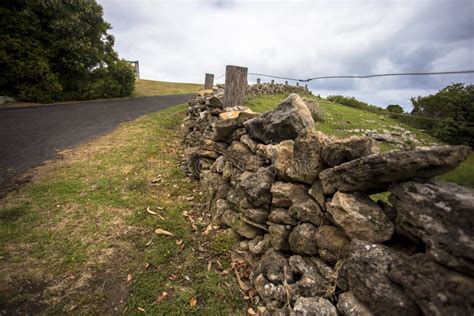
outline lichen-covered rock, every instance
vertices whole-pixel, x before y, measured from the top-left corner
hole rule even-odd
[[[328,300],[321,297],[301,297],[296,300],[293,310],[290,315],[293,316],[337,316],[337,311],[333,304]]]
[[[245,209],[241,211],[248,219],[256,223],[263,224],[265,224],[267,221],[268,213],[269,212],[263,209]]]
[[[293,274],[289,267],[288,260],[280,253],[270,248],[262,257],[261,261],[254,271],[256,275],[263,274],[267,280],[275,284],[283,284],[285,280],[289,283],[294,283]]]
[[[283,101],[276,109],[262,114],[245,122],[244,126],[251,137],[265,144],[275,143],[289,139],[295,139],[303,128],[313,128],[314,124],[314,121],[309,110],[300,97],[296,94],[291,94],[288,98]]]
[[[324,195],[322,186],[321,181],[317,179],[308,191],[309,195],[313,197],[319,205],[322,210],[325,211],[326,209],[326,200]]]
[[[389,265],[388,274],[391,280],[392,280],[402,287],[405,292],[414,300],[421,309],[424,315],[474,315],[474,279],[462,274],[448,269],[430,260],[421,253],[412,257],[405,256],[401,256]]]
[[[372,316],[373,314],[368,310],[366,306],[359,301],[353,294],[351,291],[342,293],[338,297],[337,308],[340,313],[344,316]]]
[[[336,225],[342,228],[345,233],[351,238],[355,238],[371,242],[380,242],[389,240],[393,233],[394,229],[393,225],[380,207],[375,203],[366,195],[360,193],[348,194],[341,192],[337,192],[329,203],[326,204],[327,210],[331,215]]]
[[[411,181],[390,186],[391,195],[389,199],[397,211],[397,219],[396,223],[399,231],[422,240],[427,245],[427,253],[430,257],[444,265],[474,276],[474,190],[472,189],[441,181],[432,180],[424,182]]]
[[[272,199],[272,195],[270,191],[273,181],[273,174],[269,168],[262,168],[264,167],[258,169],[258,171],[254,173],[244,172],[240,177],[240,187],[246,192],[248,200],[252,204],[257,207],[270,204]]]
[[[329,286],[328,281],[322,276],[320,274],[317,269],[313,264],[308,262],[302,257],[298,255],[294,255],[288,259],[290,268],[294,275],[301,275],[301,278],[295,283],[298,287],[298,291],[300,296],[306,297],[319,296],[325,293]]]
[[[302,185],[295,184],[283,182],[274,182],[271,188],[272,200],[272,206],[276,208],[288,208],[292,206],[295,201],[305,200],[307,197],[312,198],[306,193],[307,189]]]
[[[272,211],[269,215],[268,218],[269,221],[277,224],[290,225],[295,226],[298,222],[297,220],[290,216],[290,215],[287,209],[279,208],[273,210]]]
[[[262,230],[250,225],[244,221],[240,214],[232,210],[228,209],[224,213],[221,217],[221,221],[226,225],[234,230],[239,235],[248,239],[252,239],[259,235],[263,234]]]
[[[347,254],[347,250],[349,243],[349,241],[342,231],[336,227],[324,225],[319,227],[315,236],[319,254],[324,261],[333,265],[340,259],[344,258]]]
[[[329,165],[333,167],[352,160],[373,154],[376,154],[380,152],[379,148],[376,146],[376,142],[371,138],[367,137],[355,136],[350,137],[342,139],[335,140],[326,144],[321,151],[321,155],[325,162]]]
[[[287,286],[280,284],[275,284],[267,280],[263,274],[259,274],[255,279],[254,284],[256,290],[260,297],[267,307],[271,308],[278,308],[282,307],[288,300],[288,295],[292,297],[297,294],[297,287],[294,283]]]
[[[289,242],[288,241],[290,233],[290,230],[286,229],[287,228],[283,225],[275,225],[273,224],[269,226],[269,231],[271,238],[271,243],[273,248],[277,251],[286,251],[290,250]]]
[[[242,170],[246,170],[251,172],[255,172],[264,165],[264,161],[256,155],[252,153],[252,151],[244,144],[238,141],[233,141],[230,145],[225,152],[226,159],[231,161],[234,166],[238,166]]]
[[[213,129],[213,139],[217,141],[225,140],[229,138],[235,130],[243,126],[244,122],[259,115],[246,107],[239,106],[237,107],[226,108],[226,111],[219,114],[218,118],[219,120],[214,123],[212,127]]]
[[[471,151],[468,146],[433,146],[431,147],[422,147],[412,150],[408,150],[392,151],[360,158],[347,162],[335,167],[322,171],[319,176],[321,180],[323,188],[325,194],[332,194],[337,191],[348,192],[369,192],[374,193],[386,191],[389,185],[395,182],[407,180],[414,178],[430,178],[444,173],[453,169],[468,157]]]
[[[389,279],[388,272],[388,266],[397,259],[399,255],[386,246],[353,239],[350,245],[350,255],[346,260],[340,271],[339,278],[342,278],[348,285],[353,294],[376,315],[386,315],[390,316],[407,315],[420,315],[420,310],[410,297],[404,293],[400,287]]]
[[[295,227],[290,234],[289,239],[290,248],[294,253],[308,255],[314,255],[318,253],[318,250],[316,242],[316,238],[317,230],[312,224],[308,223],[304,223]]]
[[[257,236],[253,239],[248,241],[248,248],[249,252],[255,255],[261,255],[265,253],[271,246],[271,238],[269,234],[265,234],[262,238],[262,236]]]
[[[307,195],[306,199],[297,199],[289,209],[289,215],[301,222],[308,222],[313,224],[317,226],[321,225],[323,222],[323,214],[317,202],[313,200],[310,196],[306,194]]]

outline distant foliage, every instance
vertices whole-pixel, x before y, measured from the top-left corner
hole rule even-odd
[[[402,118],[408,123],[414,126],[424,129],[432,135],[442,140],[452,144],[464,144],[474,146],[474,85],[467,85],[460,83],[454,83],[442,89],[436,94],[423,97],[419,96],[411,99],[413,106],[412,115],[426,118],[428,119]]]
[[[386,109],[388,109],[386,110],[392,113],[400,113],[398,114],[404,113],[404,111],[402,107],[400,105],[396,104],[390,104],[392,105],[388,105]]]
[[[344,96],[340,95],[332,95],[327,97],[327,100],[341,104],[355,108],[364,110],[372,112],[379,113],[384,112],[384,109],[381,108],[364,102],[360,101],[353,97]]]
[[[132,68],[125,62],[119,59],[113,48],[114,42],[113,36],[107,33],[111,26],[103,18],[102,7],[94,1],[46,1],[2,0],[0,7],[0,68],[3,72],[0,78],[0,95],[12,96],[23,100],[45,102],[76,99],[88,99],[129,96],[133,89],[135,77]]]

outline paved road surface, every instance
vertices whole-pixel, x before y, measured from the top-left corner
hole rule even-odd
[[[26,108],[0,110],[0,197],[7,186],[10,186],[14,177],[32,167],[39,165],[46,160],[53,159],[57,150],[72,147],[112,130],[120,123],[170,106],[186,102],[191,98],[192,94],[177,95],[150,97],[122,100],[82,102]]]

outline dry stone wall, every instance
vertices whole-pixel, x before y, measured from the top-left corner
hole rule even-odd
[[[268,315],[472,315],[474,310],[474,190],[433,179],[437,175],[453,169],[469,155],[471,148],[463,146],[437,146],[380,153],[374,140],[367,137],[333,138],[315,130],[313,118],[307,104],[297,94],[292,94],[272,111],[258,114],[243,106],[222,108],[223,89],[215,89],[209,96],[197,96],[191,100],[182,126],[185,157],[184,169],[202,182],[203,190],[209,194],[212,214],[217,223],[232,230],[241,239],[232,255],[243,260],[252,268],[245,287],[254,288],[259,297],[259,312]],[[389,203],[373,201],[368,194],[390,191]]]

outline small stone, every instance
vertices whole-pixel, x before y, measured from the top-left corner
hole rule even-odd
[[[267,250],[271,248],[271,238],[269,234],[265,234],[262,238],[262,236],[257,236],[253,239],[248,241],[248,246],[250,253],[251,253],[255,255],[260,255],[264,254]]]
[[[289,242],[291,250],[297,254],[314,255],[318,253],[317,245],[315,240],[316,240],[317,229],[311,224],[307,223],[303,223],[295,227],[291,233],[289,237]]]
[[[261,209],[244,209],[246,210],[242,210],[243,214],[249,219],[254,222],[261,224],[265,224],[267,220],[268,215],[268,211]]]
[[[332,226],[327,226],[325,225],[318,228],[316,235],[316,241],[320,257],[326,262],[333,265],[339,260],[343,258],[347,255],[347,249],[350,241],[346,237],[343,232],[336,227]]]
[[[269,230],[271,238],[271,243],[273,247],[276,251],[286,251],[290,250],[290,247],[288,241],[290,233],[291,232],[284,227],[286,226],[280,225],[273,225],[273,224],[269,226]]]
[[[351,136],[351,137],[343,139],[333,141],[329,143],[324,146],[321,152],[322,157],[326,163],[332,167],[337,166],[343,163],[359,158],[373,154],[376,154],[380,152],[380,149],[376,146],[376,142],[371,138],[367,137],[355,136]]]
[[[368,310],[366,306],[359,301],[353,294],[354,293],[350,292],[346,292],[339,294],[338,299],[337,308],[340,313],[345,316],[372,316],[373,314]]]
[[[239,235],[248,239],[252,239],[259,235],[263,234],[261,230],[247,223],[242,219],[238,213],[230,209],[225,211],[221,218],[222,222],[235,231]]]
[[[310,196],[306,192],[306,188],[302,185],[295,184],[283,182],[274,182],[271,188],[272,200],[272,206],[277,208],[281,207],[282,208],[287,208],[293,205],[294,200],[304,200],[306,196]]]
[[[276,208],[278,209],[275,209],[269,214],[268,219],[270,221],[277,224],[290,225],[295,226],[298,222],[298,221],[290,216],[287,209],[280,208]]]
[[[379,206],[375,203],[366,195],[359,193],[349,194],[337,192],[329,203],[326,204],[327,210],[331,215],[335,224],[342,228],[347,235],[351,238],[355,238],[371,242],[382,242],[390,239],[393,233],[394,229],[393,225]]]
[[[290,315],[293,316],[337,316],[337,311],[333,304],[329,301],[321,297],[301,297],[296,300],[293,310]]]
[[[291,216],[299,221],[304,222],[309,222],[317,226],[321,225],[323,222],[323,215],[319,206],[315,200],[314,200],[308,195],[308,199],[300,199],[294,202],[294,204],[289,208],[289,212],[290,216]]]

